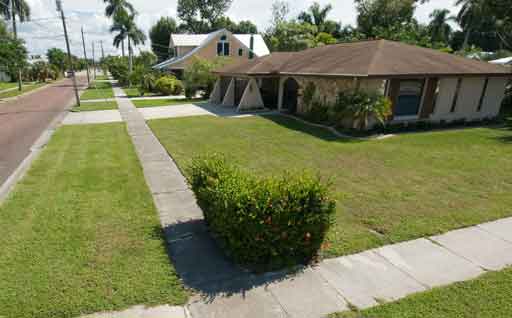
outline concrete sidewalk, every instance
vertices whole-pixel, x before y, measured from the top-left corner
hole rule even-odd
[[[414,293],[449,284],[474,278],[489,270],[499,270],[512,264],[512,218],[501,220],[450,232],[442,235],[394,244],[352,255],[325,260],[314,266],[302,268],[292,275],[282,272],[254,275],[232,264],[215,244],[205,226],[202,213],[182,173],[146,124],[144,118],[128,99],[118,98],[120,113],[127,126],[143,168],[146,180],[154,199],[165,234],[172,260],[185,285],[197,292],[183,311],[174,308],[175,314],[167,317],[221,318],[262,317],[324,317],[330,313],[348,310],[353,306],[360,309],[376,306],[381,302],[393,301]],[[139,312],[132,317],[144,317],[145,310],[138,308]],[[119,88],[114,88],[117,96],[123,94]]]

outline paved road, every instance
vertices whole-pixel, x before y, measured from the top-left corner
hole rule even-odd
[[[65,80],[52,84],[43,89],[28,95],[11,101],[0,103],[0,185],[4,183],[9,176],[18,166],[29,153],[31,147],[38,138],[53,120],[69,106],[74,100],[74,94],[71,79],[65,79]],[[86,85],[86,78],[82,76],[78,76],[79,84]]]

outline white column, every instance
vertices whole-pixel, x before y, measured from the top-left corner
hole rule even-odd
[[[280,77],[279,82],[278,100],[278,111],[282,111],[284,93],[284,84],[286,80],[286,78]]]

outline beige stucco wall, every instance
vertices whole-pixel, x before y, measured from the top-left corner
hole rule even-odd
[[[183,69],[194,62],[196,58],[200,58],[210,60],[217,58],[217,44],[220,40],[220,37],[225,34],[219,34],[204,47],[198,50],[194,55],[179,63],[174,64],[168,67],[171,69]],[[228,40],[230,44],[230,54],[228,58],[230,62],[234,62],[242,60],[247,60],[249,57],[249,51],[239,40],[235,38],[232,34],[226,33]],[[243,50],[243,55],[239,57],[238,52],[241,47]]]
[[[327,104],[333,104],[336,102],[337,96],[340,92],[354,90],[358,85],[360,90],[371,92],[376,92],[384,93],[385,85],[385,81],[377,79],[359,79],[358,82],[353,78],[336,78],[295,76],[293,77],[299,84],[299,95],[297,111],[301,113],[307,112],[307,106],[304,102],[302,97],[305,90],[311,82],[315,85],[316,91],[314,99],[318,99]]]
[[[506,87],[509,79],[501,78],[490,78],[487,89],[482,106],[482,110],[481,111],[482,117],[494,117],[498,115],[500,111],[501,107],[505,94]]]
[[[447,121],[463,119],[468,120],[476,120],[490,117],[494,117],[498,115],[503,98],[507,81],[505,78],[490,78],[483,102],[481,111],[477,111],[479,102],[483,89],[485,78],[463,78],[456,106],[454,112],[450,112],[457,85],[458,78],[444,78],[440,80],[439,94],[436,102],[436,106],[434,112],[429,119],[434,121],[447,120]]]

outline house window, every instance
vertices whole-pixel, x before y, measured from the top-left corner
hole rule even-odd
[[[395,117],[404,117],[417,116],[419,112],[425,84],[425,80],[420,80],[412,79],[410,80],[401,80],[399,92],[394,112]]]
[[[243,56],[243,50],[241,47],[238,51],[238,55],[241,56]]]
[[[489,78],[486,78],[484,84],[482,92],[480,97],[478,106],[477,111],[478,112],[480,112],[482,108],[484,99],[486,94],[487,89],[489,80]]]
[[[462,78],[459,78],[457,82],[457,84],[454,97],[453,98],[452,105],[450,111],[451,113],[455,112],[457,103],[458,102],[458,98],[459,96],[462,83]]]
[[[224,36],[221,36],[219,41],[217,44],[217,55],[220,56],[229,56],[230,54],[230,44],[228,40],[227,41],[227,36],[223,35]]]

